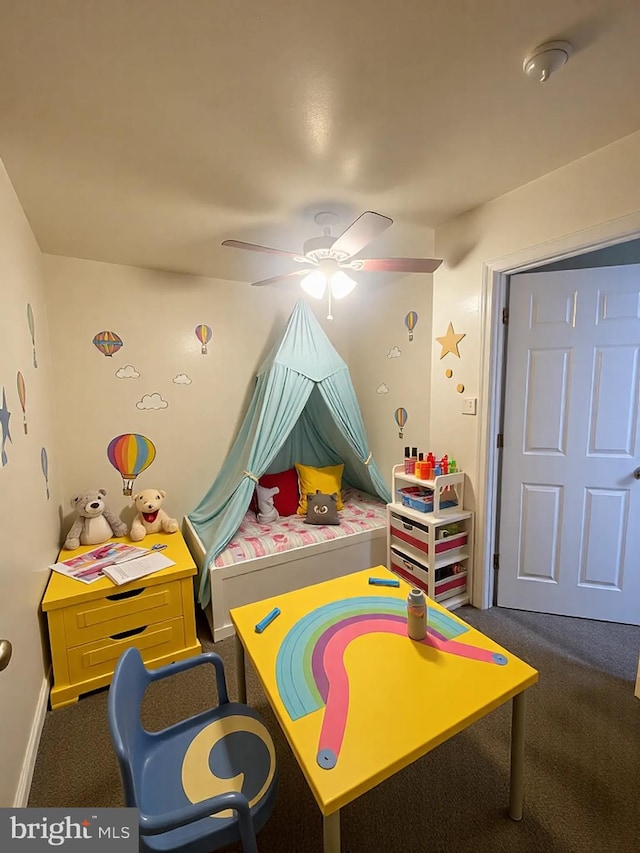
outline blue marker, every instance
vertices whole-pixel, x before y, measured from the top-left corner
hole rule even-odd
[[[255,631],[258,633],[262,633],[265,629],[280,613],[280,609],[276,607],[259,622],[255,626]]]
[[[374,585],[392,587],[399,587],[399,580],[391,579],[386,579],[371,577],[367,580],[370,585]]]

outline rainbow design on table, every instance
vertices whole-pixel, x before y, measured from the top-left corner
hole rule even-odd
[[[325,706],[325,711],[318,744],[317,764],[324,769],[332,769],[337,763],[348,719],[349,701],[349,681],[344,662],[344,652],[352,640],[367,633],[383,632],[406,636],[407,628],[406,605],[404,599],[393,597],[359,596],[325,604],[306,615],[289,630],[282,643],[276,659],[276,679],[281,699],[290,717],[294,721]],[[457,637],[468,631],[469,627],[439,609],[427,607],[427,635],[421,642],[440,651],[490,664],[505,665],[509,662],[504,655],[456,641]]]

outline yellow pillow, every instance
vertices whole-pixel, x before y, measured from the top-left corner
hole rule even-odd
[[[295,467],[298,473],[298,479],[300,499],[297,514],[307,515],[307,494],[319,491],[326,494],[337,493],[337,509],[341,510],[343,506],[341,495],[341,486],[344,464],[319,468],[296,463]]]

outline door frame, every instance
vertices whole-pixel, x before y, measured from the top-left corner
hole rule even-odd
[[[493,555],[497,553],[500,469],[500,453],[496,445],[504,402],[504,371],[506,367],[505,327],[502,321],[502,310],[507,304],[509,276],[540,266],[640,238],[640,211],[631,215],[600,224],[550,241],[523,249],[483,263],[480,309],[479,428],[476,468],[477,473],[476,544],[472,603],[484,610],[492,606],[494,595]]]

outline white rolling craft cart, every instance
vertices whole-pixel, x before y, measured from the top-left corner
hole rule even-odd
[[[436,476],[428,481],[404,473],[404,464],[392,467],[392,503],[387,505],[387,567],[409,582],[423,589],[429,597],[451,610],[470,601],[473,545],[473,512],[464,509],[464,472]],[[417,493],[410,493],[415,487],[433,491],[432,507]],[[403,502],[403,489],[409,489],[404,498],[410,505]]]

